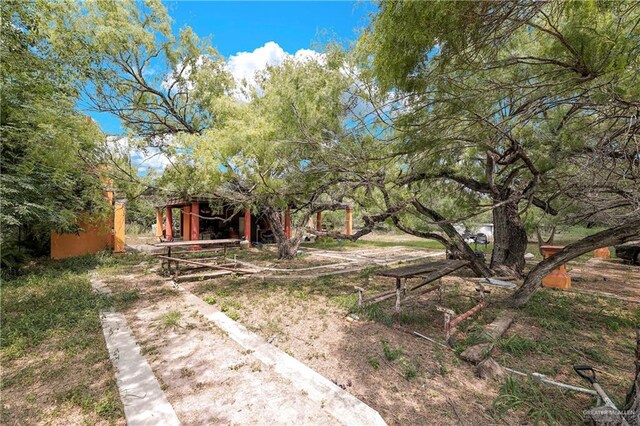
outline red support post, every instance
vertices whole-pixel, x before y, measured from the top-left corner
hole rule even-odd
[[[199,225],[199,202],[195,201],[196,202],[192,202],[191,209],[191,224],[190,228],[191,234],[191,240],[200,240]]]
[[[285,234],[286,238],[291,238],[291,222],[290,211],[290,207],[287,207],[285,214],[285,224],[284,222]]]
[[[244,215],[244,235],[247,242],[248,240],[250,247],[251,245],[251,213],[250,209],[246,209]]]
[[[173,239],[172,218],[172,209],[169,205],[166,208],[166,215],[165,230],[166,240],[168,241],[172,241]]]

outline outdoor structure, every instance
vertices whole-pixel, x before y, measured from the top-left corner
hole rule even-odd
[[[77,233],[58,233],[52,230],[50,238],[50,255],[52,259],[62,259],[96,253],[105,250],[111,250],[115,253],[125,253],[125,221],[126,213],[124,201],[113,201],[113,192],[107,191],[105,195],[108,201],[113,207],[113,213],[105,219],[93,218],[86,214],[79,220],[78,225],[82,230]]]
[[[275,242],[275,238],[267,219],[260,211],[252,212],[249,208],[239,211],[232,206],[212,197],[201,196],[188,198],[175,197],[168,199],[164,205],[157,206],[156,228],[156,237],[161,241],[172,241],[179,240],[186,241],[224,239],[229,238],[233,239],[242,238],[252,243],[270,243]],[[291,219],[291,207],[287,207],[281,216],[284,226],[285,235],[290,238],[292,234]],[[346,235],[352,235],[352,208],[345,205],[346,217],[345,231]],[[317,212],[316,217],[315,230],[323,231],[322,220],[322,212]],[[313,222],[311,218],[308,226],[313,227]]]
[[[603,248],[596,249],[594,252],[594,257],[596,258],[600,258],[605,259],[610,258],[611,255],[608,247],[601,247]]]
[[[567,289],[571,288],[571,278],[566,269],[566,265],[563,264],[559,267],[543,278],[542,285],[545,287],[550,288]],[[559,252],[564,247],[558,246],[540,246],[545,259]]]
[[[253,214],[251,210],[237,211],[231,206],[209,197],[193,197],[191,198],[170,198],[164,206],[157,206],[156,231],[156,237],[161,240],[170,241],[178,240],[187,241],[220,239],[227,238],[236,239],[244,237],[249,242],[268,242],[273,239],[273,235],[265,218],[258,214]]]

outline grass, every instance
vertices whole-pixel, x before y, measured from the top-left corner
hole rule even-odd
[[[160,317],[160,323],[163,328],[175,328],[180,326],[180,321],[182,317],[181,312],[177,311],[171,311],[164,314]]]
[[[116,268],[118,264],[137,263],[142,259],[136,256],[113,257],[109,255],[99,254],[60,261],[43,260],[21,271],[18,276],[3,279],[0,306],[2,318],[2,333],[0,337],[0,351],[3,367],[3,379],[0,389],[3,395],[3,408],[0,415],[1,424],[27,424],[47,422],[54,418],[63,424],[69,415],[69,422],[92,424],[103,422],[114,423],[123,418],[123,409],[119,397],[112,368],[102,333],[99,312],[115,304],[128,303],[139,297],[136,291],[127,292],[110,297],[93,292],[89,280],[89,271],[98,268]]]
[[[399,357],[403,355],[403,351],[402,348],[392,349],[389,345],[387,341],[383,340],[382,343],[384,356],[388,361],[392,362],[399,358]]]
[[[516,410],[525,412],[528,419],[535,424],[580,424],[582,419],[569,409],[571,402],[567,397],[567,393],[554,388],[545,387],[544,389],[530,379],[524,380],[508,375],[499,389],[499,395],[494,401],[492,405],[494,416],[499,418],[511,410]]]
[[[554,346],[546,340],[535,340],[524,337],[517,334],[514,334],[505,339],[501,339],[499,342],[499,347],[505,352],[518,357],[523,357],[533,353],[540,352],[549,353],[549,350]]]

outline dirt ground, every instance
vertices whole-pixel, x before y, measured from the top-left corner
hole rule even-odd
[[[496,317],[500,308],[494,303],[460,325],[451,351],[410,334],[415,331],[443,342],[443,315],[435,309],[437,305],[447,306],[460,313],[476,305],[478,295],[466,272],[443,278],[440,283],[445,289],[441,299],[436,291],[404,302],[399,323],[393,316],[394,298],[363,309],[358,308],[354,286],[364,287],[369,294],[393,288],[393,280],[376,276],[374,267],[350,274],[303,280],[275,280],[246,276],[228,276],[206,281],[184,282],[182,286],[345,389],[378,411],[389,424],[527,424],[538,423],[583,424],[582,413],[594,404],[590,396],[518,379],[483,380],[476,377],[475,367],[461,360],[457,354],[474,343],[479,331]],[[639,305],[628,301],[577,293],[541,289],[526,307],[515,312],[516,320],[494,349],[492,355],[502,365],[528,373],[539,372],[554,380],[588,388],[572,371],[572,364],[591,364],[597,369],[600,382],[617,404],[622,404],[633,375],[634,330],[640,319]],[[201,392],[217,395],[206,368],[177,367],[189,364],[188,357],[206,358],[206,350],[215,350],[214,328],[200,322],[196,314],[180,317],[178,328],[160,326],[167,319],[158,313],[170,314],[183,308],[180,297],[159,283],[168,281],[148,266],[127,277],[112,275],[113,281],[121,292],[135,290],[137,297],[123,308],[139,338],[156,374],[165,384],[168,398],[179,401],[176,411],[189,412],[189,398]],[[568,265],[574,279],[573,290],[595,291],[632,298],[639,295],[640,268],[623,264],[617,260],[595,260]],[[258,253],[237,252],[237,258],[277,268],[300,268],[318,264],[308,256],[293,261],[279,262]],[[164,348],[168,340],[182,341],[185,349],[178,363],[169,366]],[[366,246],[368,255],[384,257],[406,248]],[[497,302],[509,294],[508,290],[491,287],[490,302]],[[335,255],[347,257],[363,247],[338,247]],[[239,357],[235,364],[249,372],[258,367],[248,365]],[[155,312],[153,321],[149,321],[150,309]],[[141,322],[158,324],[143,328]]]
[[[504,410],[493,404],[502,395],[509,392],[502,383],[477,379],[473,366],[459,360],[455,353],[411,335],[407,331],[415,331],[443,341],[443,316],[435,310],[436,304],[452,307],[459,314],[476,304],[474,285],[462,277],[449,277],[441,280],[446,290],[441,302],[435,293],[419,297],[404,305],[399,324],[393,321],[393,299],[363,310],[357,310],[353,285],[363,286],[372,292],[392,288],[394,281],[373,276],[370,270],[354,275],[323,278],[301,282],[255,281],[250,277],[225,278],[207,282],[184,283],[186,287],[212,303],[249,328],[340,385],[379,411],[390,424],[464,424],[525,423],[533,420],[528,411],[530,392],[542,391],[540,413],[533,406],[534,415],[548,415],[564,423],[581,424],[581,412],[591,406],[589,396],[547,388],[524,389],[520,406]],[[601,373],[601,380],[619,402],[623,401],[626,390],[632,379],[633,343],[633,327],[639,317],[636,305],[621,301],[546,290],[540,291],[527,309],[516,313],[518,317],[492,355],[503,365],[529,373],[540,372],[555,380],[585,387],[572,371],[571,365],[581,363],[593,364]],[[600,288],[590,274],[607,276],[607,291],[622,294],[636,293],[640,275],[639,268],[609,261],[584,263],[575,272],[582,271],[582,278],[575,283],[574,289]],[[455,348],[458,353],[471,343],[475,332],[496,317],[497,308],[491,307],[462,323]],[[497,300],[509,294],[506,290],[494,289],[491,298]],[[353,321],[346,316],[353,311],[359,320]]]

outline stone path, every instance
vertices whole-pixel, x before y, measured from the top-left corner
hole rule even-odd
[[[121,399],[123,403],[126,418],[128,426],[179,425],[180,423],[171,405],[167,400],[149,365],[142,355],[124,316],[114,312],[101,312],[100,318],[107,348],[116,373],[116,379]],[[91,284],[95,291],[107,294],[111,293],[110,288],[94,274],[91,277]]]
[[[182,424],[260,424],[301,425],[384,425],[384,421],[376,411],[316,372],[248,330],[196,296],[177,286],[170,288],[167,282],[157,292],[170,292],[170,296],[136,302],[135,310],[126,313],[126,320],[139,342],[148,361],[164,391],[164,396]],[[178,327],[162,327],[162,320],[169,312],[180,318]],[[127,368],[116,365],[124,374]],[[140,348],[126,351],[140,353]],[[120,387],[121,394],[127,391],[126,387]],[[125,408],[128,423],[129,414]],[[119,380],[119,385],[126,382]]]

